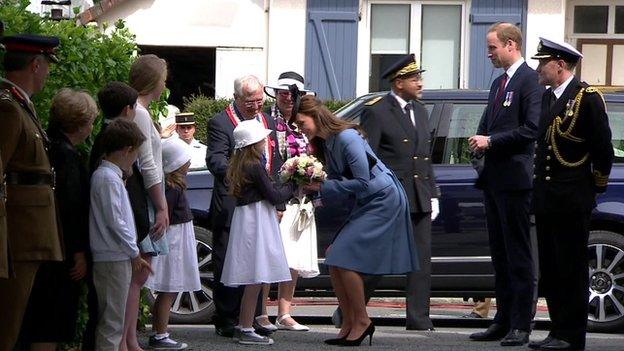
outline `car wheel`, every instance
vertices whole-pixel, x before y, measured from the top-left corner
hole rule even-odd
[[[588,249],[589,253],[589,277],[590,281],[589,296],[588,330],[595,332],[611,332],[624,329],[624,236],[615,232],[603,230],[595,230],[590,233]]]
[[[173,324],[187,324],[206,323],[210,321],[215,311],[213,299],[213,283],[214,279],[212,261],[212,232],[202,227],[194,226],[196,242],[199,271],[201,284],[201,290],[178,293],[170,310],[170,317],[169,322]],[[157,293],[153,292],[148,296],[150,305],[152,306]]]

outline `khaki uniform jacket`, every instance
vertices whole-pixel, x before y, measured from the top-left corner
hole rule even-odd
[[[61,241],[57,225],[54,192],[51,185],[33,185],[7,184],[6,216],[8,233],[8,257],[2,257],[2,262],[29,261],[63,260]],[[0,82],[0,155],[5,173],[31,173],[52,175],[52,171],[45,146],[47,137],[36,116],[33,105],[18,89],[6,82]]]

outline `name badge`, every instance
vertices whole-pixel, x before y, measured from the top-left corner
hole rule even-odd
[[[503,103],[504,108],[505,107],[509,107],[511,105],[513,98],[513,91],[510,91],[506,93],[505,99]]]

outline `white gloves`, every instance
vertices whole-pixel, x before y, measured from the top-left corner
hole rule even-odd
[[[439,214],[440,210],[439,209],[439,203],[438,198],[432,198],[431,201],[431,210],[432,208],[431,215],[431,219],[432,221],[436,219]]]

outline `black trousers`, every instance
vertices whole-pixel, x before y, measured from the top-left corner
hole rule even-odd
[[[420,270],[412,272],[407,274],[406,309],[406,328],[420,330],[433,328],[430,316],[431,274],[431,213],[412,213],[413,233],[420,266]]]
[[[212,255],[214,272],[213,296],[215,307],[215,315],[213,318],[214,327],[228,327],[237,325],[240,308],[241,299],[244,292],[244,286],[240,286],[235,288],[226,286],[221,283],[221,279],[229,238],[229,228],[223,229],[213,229],[213,251]],[[258,297],[258,303],[256,307],[256,316],[261,315],[262,307],[262,292]]]
[[[510,328],[530,331],[534,308],[535,276],[531,247],[529,210],[530,206],[530,190],[499,192],[484,190],[486,217],[492,261],[495,272],[495,290],[497,306],[497,312],[494,318],[494,322]]]
[[[589,213],[556,213],[536,215],[540,272],[540,283],[542,294],[546,297],[551,323],[551,336],[567,341],[576,347],[581,348],[585,346],[585,340],[587,324],[589,289],[588,262],[588,241],[590,217]]]

